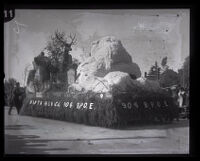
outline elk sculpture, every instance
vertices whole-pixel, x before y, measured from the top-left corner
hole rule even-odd
[[[50,70],[51,74],[52,82],[54,82],[58,84],[61,83],[68,84],[66,83],[67,79],[67,72],[70,67],[71,67],[72,63],[72,57],[69,53],[71,50],[72,52],[72,45],[74,45],[77,43],[76,34],[72,35],[71,32],[66,38],[64,32],[58,32],[58,29],[52,37],[51,35],[51,40],[49,41],[47,47],[45,48],[49,51],[49,55],[51,63],[50,69],[51,68],[54,70]]]
[[[63,37],[65,36],[64,32],[60,32],[56,31],[50,38],[50,40],[45,48],[48,52],[48,56],[45,56],[44,52],[42,52],[36,57],[35,57],[33,62],[34,66],[34,76],[32,76],[34,80],[31,81],[35,82],[39,82],[40,86],[36,91],[45,91],[49,89],[52,83],[56,84],[63,83],[68,84],[66,83],[67,79],[67,71],[72,64],[72,57],[69,53],[72,49],[72,45],[74,45],[77,43],[76,34],[72,35],[71,33],[67,38]]]

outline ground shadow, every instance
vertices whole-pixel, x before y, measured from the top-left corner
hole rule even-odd
[[[21,130],[26,129],[28,130],[37,129],[32,126],[28,125],[6,125],[5,128],[5,130]]]
[[[46,151],[69,150],[66,148],[47,148],[47,143],[50,141],[54,141],[52,140],[33,140],[41,137],[34,135],[13,135],[5,134],[5,154],[48,154],[50,153]]]
[[[164,124],[160,123],[152,124],[154,123],[144,124],[132,124],[128,125],[125,127],[119,128],[122,130],[142,130],[155,129],[153,130],[159,129],[157,130],[162,129],[168,129],[177,128],[188,127],[189,125],[189,120],[181,120],[179,121],[175,121],[171,123],[166,123]]]

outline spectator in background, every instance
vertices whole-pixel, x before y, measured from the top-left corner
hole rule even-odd
[[[189,90],[186,90],[185,99],[185,106],[188,107],[189,107]]]
[[[15,88],[16,84],[15,83],[13,88],[10,88],[10,90],[8,94],[8,107],[9,105],[8,115],[11,115],[11,112],[14,105],[14,90],[16,87]]]
[[[170,97],[171,96],[173,95],[172,89],[168,88],[167,87],[167,91]]]
[[[17,82],[14,88],[11,93],[11,95],[9,101],[9,109],[8,114],[11,115],[12,108],[15,107],[16,107],[18,115],[22,106],[23,99],[23,95],[24,93],[25,92],[21,91],[19,82]]]
[[[179,107],[183,107],[183,102],[184,104],[183,100],[184,102],[184,96],[185,92],[183,88],[181,87],[178,93],[178,99]]]
[[[171,95],[175,104],[178,105],[177,99],[178,101],[178,96],[177,87],[173,87],[172,89],[171,87]]]
[[[189,106],[189,90],[186,90],[186,94],[185,105],[187,113],[187,117],[189,120],[189,114],[190,113],[189,109],[190,111]]]

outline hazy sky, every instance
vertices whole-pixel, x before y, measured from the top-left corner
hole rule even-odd
[[[4,53],[5,71],[6,79],[10,77],[15,77],[23,86],[24,82],[24,71],[25,67],[30,67],[34,57],[40,53],[44,48],[49,37],[56,29],[63,31],[68,35],[70,33],[76,33],[78,41],[77,45],[73,47],[72,56],[77,58],[84,53],[90,52],[91,42],[104,36],[114,36],[118,39],[120,39],[123,45],[132,57],[132,60],[138,64],[141,70],[143,75],[145,71],[148,71],[152,64],[156,61],[160,64],[162,58],[166,56],[168,57],[168,65],[176,71],[182,66],[184,60],[189,54],[189,22],[190,12],[186,9],[166,9],[164,10],[16,10],[16,16],[12,21],[5,24],[4,27],[4,43],[5,49]]]

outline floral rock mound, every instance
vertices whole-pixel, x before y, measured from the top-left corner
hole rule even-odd
[[[114,94],[115,93],[130,92],[136,93],[140,91],[158,92],[162,92],[162,90],[159,85],[158,82],[148,80],[142,77],[138,78],[135,80],[132,79],[128,73],[120,72],[121,71],[118,71],[114,72],[110,72],[103,77],[90,76],[82,82],[81,83],[73,84],[69,87],[70,91],[90,91],[98,93],[113,93],[113,90],[115,90]]]
[[[85,81],[88,77],[94,76],[99,77],[103,77],[110,72],[115,71],[119,71],[128,73],[133,74],[137,77],[141,77],[141,72],[137,64],[133,62],[131,57],[124,47],[123,46],[120,40],[118,40],[114,37],[105,37],[101,39],[92,43],[91,52],[91,56],[86,60],[78,66],[77,73],[79,77],[77,81],[81,83],[81,82]]]

